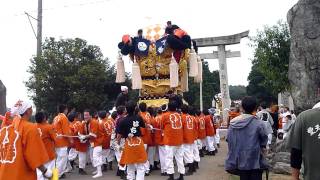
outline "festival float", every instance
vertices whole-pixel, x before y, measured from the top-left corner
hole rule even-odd
[[[194,79],[195,82],[202,82],[202,63],[200,57],[195,53],[196,46],[189,35],[185,31],[180,28],[176,28],[170,33],[165,33],[165,28],[160,25],[151,25],[143,29],[144,36],[135,37],[128,35],[123,35],[122,40],[118,45],[119,50],[119,54],[116,67],[117,69],[116,83],[123,83],[125,80],[125,74],[124,63],[130,63],[128,62],[124,62],[123,57],[127,55],[132,62],[132,89],[136,89],[139,90],[139,102],[145,102],[148,106],[159,107],[164,104],[168,104],[169,98],[173,95],[178,95],[183,97],[183,93],[188,91],[188,81],[189,77]]]

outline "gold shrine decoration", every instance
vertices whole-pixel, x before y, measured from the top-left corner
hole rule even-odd
[[[144,100],[140,100],[139,103],[143,103],[142,102],[146,103],[148,107],[160,107],[165,104],[168,104],[169,103],[169,99],[162,98],[164,99],[154,99]]]
[[[169,103],[169,99],[163,98],[159,99],[153,99],[143,100],[139,100],[138,104],[139,103],[143,103],[142,102],[146,103],[148,107],[161,107],[161,106]],[[188,104],[183,98],[183,104],[187,104],[188,106]]]
[[[156,49],[154,45],[150,45],[149,50],[149,52],[148,56],[135,56],[135,58],[139,64],[140,68],[141,76],[144,77],[166,76],[170,75],[169,65],[172,57],[173,50],[169,48],[166,48],[162,55],[157,56]],[[182,55],[179,62],[179,77],[181,77],[182,73],[187,67],[187,63],[189,58],[189,54],[190,50],[186,49],[182,54]]]
[[[168,91],[171,90],[170,85],[170,80],[168,79],[156,79],[154,80],[142,80],[142,88],[140,91],[140,96],[147,97],[160,97],[165,96]],[[177,93],[181,93],[181,87],[179,84],[179,86],[175,88],[175,89]]]
[[[168,99],[164,98],[167,95],[168,91],[173,90],[175,94],[182,94],[183,92],[181,88],[181,78],[183,74],[188,68],[188,64],[190,53],[190,49],[187,49],[182,52],[181,57],[178,64],[179,71],[179,83],[178,87],[170,88],[170,70],[169,66],[172,58],[173,50],[167,47],[161,55],[157,55],[155,44],[151,44],[149,48],[149,52],[147,56],[137,56],[131,57],[132,61],[134,58],[139,65],[142,81],[142,87],[140,90],[140,94],[141,98],[139,102],[145,102],[149,106],[159,107],[164,104],[168,104]]]
[[[151,77],[156,75],[157,74],[156,69],[156,61],[155,61],[157,57],[156,54],[155,49],[152,44],[151,46],[150,44],[148,56],[135,56],[136,59],[139,64],[141,75],[143,77]]]

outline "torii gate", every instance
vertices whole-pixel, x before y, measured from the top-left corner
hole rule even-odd
[[[205,47],[218,46],[218,51],[213,51],[213,53],[209,53],[199,54],[202,60],[203,59],[218,59],[219,61],[219,68],[220,88],[222,96],[222,101],[223,119],[225,123],[226,121],[228,116],[227,111],[225,111],[226,108],[230,109],[231,101],[229,91],[227,68],[226,58],[240,57],[241,56],[240,51],[226,51],[226,50],[225,46],[228,45],[239,44],[242,38],[248,37],[250,31],[246,31],[241,33],[227,36],[214,37],[200,38],[194,39],[196,42],[198,47]],[[201,96],[201,100],[202,102],[202,98]]]

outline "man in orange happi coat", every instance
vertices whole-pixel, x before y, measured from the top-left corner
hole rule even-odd
[[[140,113],[139,114],[142,118],[143,119],[146,126],[145,128],[141,128],[141,131],[142,137],[146,151],[147,151],[148,155],[149,157],[149,155],[153,149],[148,147],[151,146],[152,146],[153,142],[152,141],[151,129],[149,128],[151,125],[151,116],[147,111],[147,107],[146,103],[143,102],[139,104]],[[150,164],[149,159],[147,162],[146,160],[145,166],[146,176],[148,176],[150,172]]]
[[[204,116],[200,110],[197,110],[196,115],[196,120],[197,118],[199,123],[198,134],[198,144],[199,150],[201,155],[204,154],[205,149],[207,145],[206,144],[206,134],[205,123]]]
[[[75,138],[74,139],[74,147],[70,149],[69,153],[69,157],[68,157],[73,167],[74,161],[78,155],[79,165],[79,174],[82,175],[86,175],[85,168],[87,160],[87,156],[88,144],[87,140],[84,137],[89,134],[88,133],[88,128],[85,123],[81,121],[81,114],[79,113],[74,113],[76,112],[69,114],[68,118],[70,122],[72,122],[70,126],[72,133],[73,136],[79,136]]]
[[[177,103],[174,101],[169,101],[168,108],[169,111],[163,114],[162,116],[162,120],[164,127],[164,142],[167,155],[166,156],[166,169],[167,173],[169,176],[169,180],[173,180],[174,178],[174,158],[176,161],[176,163],[178,167],[178,171],[180,175],[179,179],[182,180],[185,173],[185,169],[183,160],[183,156],[184,152],[183,149],[183,126],[180,115],[177,111]]]
[[[52,125],[47,122],[47,115],[43,112],[39,112],[35,115],[35,119],[37,123],[37,127],[48,154],[49,160],[44,166],[48,169],[52,170],[55,166],[55,157],[56,159],[55,151],[55,147],[54,143],[56,138],[56,134]],[[43,176],[42,172],[38,169],[37,170],[37,179],[39,180],[43,180],[47,179],[47,178]]]
[[[149,130],[151,133],[151,141],[152,143],[148,145],[148,160],[150,164],[150,170],[158,170],[159,168],[157,166],[159,159],[158,153],[156,153],[157,145],[155,142],[154,135],[155,131],[156,131],[153,126],[153,125],[155,122],[155,117],[156,111],[154,107],[149,107],[148,106],[147,111],[150,115],[150,119]]]
[[[162,115],[165,111],[166,113],[166,105],[162,105],[158,110],[157,116],[155,117],[153,122],[152,125],[155,129],[154,134],[154,142],[157,147],[159,156],[161,171],[161,176],[166,176],[166,168],[165,155],[166,157],[165,147],[163,141],[163,133],[162,129],[163,129]]]
[[[56,158],[56,165],[59,172],[59,178],[61,178],[65,177],[65,173],[69,170],[67,169],[68,157],[68,147],[73,143],[73,139],[67,136],[71,136],[71,132],[68,119],[66,115],[68,113],[68,109],[66,105],[60,105],[58,109],[59,109],[59,113],[54,119],[53,123],[55,131],[57,135],[56,142],[55,140],[56,153],[57,157]]]
[[[189,107],[189,114],[191,118],[194,123],[194,139],[193,150],[194,166],[194,171],[196,171],[196,169],[199,169],[199,165],[198,165],[200,161],[200,155],[198,142],[199,126],[199,122],[198,118],[195,117],[196,115],[195,109],[193,107]],[[203,157],[203,154],[202,155]]]
[[[232,108],[230,112],[229,113],[228,121],[227,125],[229,128],[229,125],[231,121],[231,120],[240,115],[241,115],[240,110],[239,108]]]
[[[113,120],[112,117],[107,117],[107,112],[105,111],[99,111],[98,115],[100,120],[101,125],[103,129],[103,142],[102,146],[103,150],[102,149],[103,159],[103,166],[104,166],[103,170],[107,172],[108,166],[109,163],[109,169],[112,169],[112,162],[114,159],[114,153],[112,149],[111,151],[110,145],[112,136],[114,133],[115,129],[115,125]],[[116,118],[116,116],[112,116],[115,118]]]
[[[123,151],[120,162],[121,166],[127,165],[127,180],[144,180],[145,173],[145,169],[144,165],[147,160],[147,155],[146,151],[144,147],[144,143],[141,137],[141,128],[145,128],[145,124],[141,117],[141,116],[134,114],[136,107],[136,102],[130,101],[126,104],[127,116],[122,119],[119,125],[117,141],[119,142],[121,138],[125,138],[125,143]],[[136,171],[136,176],[135,174]]]
[[[206,134],[206,143],[207,147],[208,155],[212,155],[211,156],[215,155],[216,150],[215,147],[215,130],[213,122],[213,118],[212,117],[207,109],[206,109],[203,111],[204,115],[205,124]]]
[[[184,160],[188,167],[189,168],[187,174],[186,172],[186,176],[192,175],[195,170],[194,161],[193,149],[195,138],[194,134],[195,126],[194,120],[189,114],[189,108],[188,106],[184,104],[181,109],[182,113],[181,118],[182,116],[183,130],[183,138]]]
[[[8,126],[1,128],[0,133],[0,140],[1,144],[0,149],[0,180],[19,180],[23,179],[28,180],[37,180],[36,167],[40,170],[45,177],[51,178],[52,174],[51,169],[44,168],[44,164],[49,161],[49,158],[45,147],[43,143],[38,130],[35,124],[29,122],[30,118],[32,115],[32,108],[31,104],[25,101],[19,100],[11,110],[11,114],[14,118],[12,124]]]
[[[102,164],[103,166],[102,146],[104,138],[103,135],[103,129],[101,125],[98,120],[92,117],[93,113],[92,112],[91,114],[89,110],[85,110],[83,114],[84,116],[84,120],[87,124],[89,132],[89,134],[88,136],[91,148],[93,148],[92,157],[92,164],[96,169],[96,171],[92,173],[94,174],[93,178],[97,178],[102,177]]]

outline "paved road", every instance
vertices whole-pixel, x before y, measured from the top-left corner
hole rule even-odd
[[[237,177],[231,176],[224,171],[224,160],[226,156],[227,150],[227,145],[223,140],[221,143],[221,148],[219,149],[219,153],[215,156],[207,156],[201,159],[201,161],[199,165],[201,170],[196,171],[198,172],[193,175],[188,177],[185,177],[186,180],[239,180],[239,178]],[[88,180],[92,179],[92,177],[88,175],[89,176],[82,176],[78,175],[75,170],[75,172],[68,174],[66,180]],[[115,180],[120,180],[120,178],[116,176],[115,175],[115,170],[111,171],[109,171],[104,173],[103,177],[98,179]],[[160,171],[153,171],[150,176],[149,176],[144,179],[149,180],[163,180],[168,178],[160,176]],[[269,178],[271,180],[288,180],[291,178],[288,176],[277,175],[271,174]],[[92,168],[88,168],[86,172],[92,172]],[[178,177],[178,175],[175,176]]]

